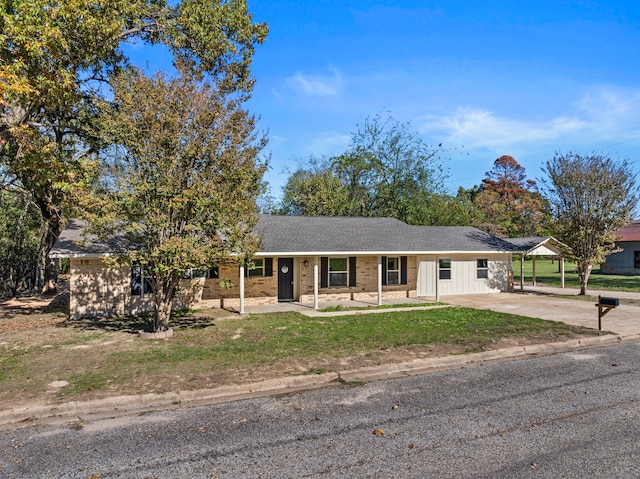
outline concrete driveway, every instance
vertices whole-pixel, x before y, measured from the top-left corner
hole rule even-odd
[[[480,295],[447,296],[442,298],[444,302],[454,305],[503,312],[554,321],[560,321],[564,323],[598,329],[598,316],[594,301],[559,298],[552,294],[578,294],[575,290],[555,288],[535,288],[526,288],[524,292],[504,293]],[[640,336],[640,306],[622,304],[605,315],[602,322],[602,329],[613,332],[623,337]],[[633,299],[640,299],[640,293],[625,293],[589,291],[587,294],[609,296]]]

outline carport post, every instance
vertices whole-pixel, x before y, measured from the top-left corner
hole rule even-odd
[[[561,257],[560,260],[561,280],[561,288],[565,288],[565,262],[564,257]]]
[[[536,257],[535,254],[532,258],[532,285],[535,286],[536,286],[536,268],[535,270],[536,262]]]
[[[244,292],[245,294],[244,287],[244,277],[245,271],[244,266],[240,265],[239,276],[240,298],[240,304],[239,308],[240,310],[240,314],[244,314],[245,313],[244,306]]]
[[[524,253],[521,254],[520,271],[520,286],[522,292],[524,289]]]

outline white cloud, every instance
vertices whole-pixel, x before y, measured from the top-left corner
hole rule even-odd
[[[347,148],[348,145],[351,140],[351,136],[336,132],[325,132],[315,137],[308,146],[309,154],[313,154],[319,156],[328,156],[338,154],[344,152]]]
[[[331,75],[311,75],[298,72],[294,75],[286,79],[286,84],[295,91],[302,94],[315,97],[336,97],[340,95],[344,87],[344,80],[340,71],[336,69],[330,69]]]
[[[451,144],[460,144],[468,148],[484,148],[499,153],[525,147],[537,147],[543,145],[555,145],[559,149],[568,144],[577,147],[615,141],[639,140],[640,126],[640,91],[605,88],[598,88],[589,92],[568,109],[572,110],[565,115],[540,120],[534,119],[517,119],[497,115],[488,109],[461,107],[451,114],[438,116],[430,115],[417,119],[416,124],[422,132]]]

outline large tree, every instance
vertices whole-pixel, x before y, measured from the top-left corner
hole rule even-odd
[[[377,115],[364,121],[352,135],[351,143],[347,151],[333,160],[333,169],[348,191],[350,213],[355,215],[370,216],[388,216],[397,218],[410,224],[430,224],[430,205],[434,196],[444,193],[445,170],[440,158],[441,148],[428,146],[407,123],[400,123],[390,117],[385,118]]]
[[[615,251],[615,231],[630,221],[638,200],[638,191],[635,174],[627,160],[616,160],[601,154],[584,155],[573,152],[565,154],[556,154],[553,159],[546,163],[545,168],[548,178],[545,182],[545,192],[550,205],[554,222],[552,227],[555,235],[572,249],[571,255],[576,262],[580,285],[580,294],[585,296],[590,273],[594,264],[604,262],[607,255]]]
[[[283,189],[283,194],[278,213],[289,215],[318,216],[336,216],[347,215],[351,213],[349,206],[349,192],[345,186],[335,174],[329,161],[324,159],[310,158],[308,162],[289,175],[288,180]]]
[[[378,115],[367,119],[352,135],[350,145],[343,154],[324,160],[311,160],[291,174],[285,187],[280,211],[286,214],[319,215],[386,216],[394,217],[411,224],[428,224],[459,223],[454,216],[463,210],[458,200],[444,193],[445,172],[440,157],[441,147],[429,147],[408,124],[402,124],[390,117],[384,118]]]
[[[253,81],[248,70],[255,43],[263,42],[267,31],[266,24],[253,24],[245,0],[214,1],[210,0],[185,0],[169,5],[163,0],[72,0],[55,3],[45,0],[11,0],[0,4],[0,164],[30,192],[41,213],[44,227],[40,250],[40,276],[43,286],[54,286],[48,281],[54,275],[51,263],[45,264],[48,253],[63,225],[65,210],[74,201],[72,194],[87,181],[86,165],[96,150],[88,127],[94,117],[96,101],[109,90],[104,86],[112,73],[128,64],[121,47],[124,41],[165,44],[179,62],[190,65],[194,73],[205,73],[216,80],[217,87],[226,91],[249,91]]]
[[[473,201],[475,208],[479,214],[478,226],[491,233],[497,235],[511,237],[540,235],[545,217],[544,202],[539,192],[535,181],[526,177],[526,170],[512,156],[504,155],[495,160],[492,170],[488,171]]]
[[[139,264],[151,284],[155,300],[154,331],[167,329],[173,301],[180,280],[189,268],[211,268],[235,254],[241,261],[251,256],[256,247],[252,232],[257,216],[256,198],[261,192],[264,167],[256,157],[266,141],[255,134],[254,118],[241,108],[242,102],[230,92],[201,81],[186,70],[176,78],[168,79],[159,74],[149,79],[135,69],[118,76],[113,82],[114,98],[111,105],[103,109],[100,130],[106,143],[112,145],[107,151],[100,191],[90,209],[94,214],[89,217],[93,232],[106,239],[124,238],[126,247],[113,261],[117,264]]]

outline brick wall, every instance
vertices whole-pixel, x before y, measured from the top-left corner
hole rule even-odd
[[[108,268],[101,259],[70,259],[70,318],[124,315],[153,310],[152,296],[132,297],[130,284],[131,276],[131,268],[127,266]]]
[[[318,289],[318,294],[322,301],[337,301],[355,299],[377,299],[378,281],[378,256],[361,256],[356,258],[356,286],[346,287],[330,287]],[[415,296],[417,284],[417,262],[415,256],[407,256],[407,285],[382,285],[383,298],[396,298],[407,297],[411,295]],[[301,258],[300,291],[300,302],[314,302],[313,293],[314,289],[313,274],[314,257]],[[318,275],[322,274],[318,265]],[[303,266],[306,260],[309,266]],[[319,276],[318,285],[322,284]]]
[[[131,296],[131,268],[127,266],[110,268],[100,259],[72,259],[70,264],[71,270],[70,287],[71,291],[70,306],[71,317],[127,315],[153,311],[153,295]],[[211,279],[201,278],[181,281],[179,291],[176,297],[174,307],[178,308],[201,307],[226,307],[239,308],[239,267],[234,263],[219,266],[219,278]],[[357,257],[356,286],[319,288],[319,296],[322,301],[335,301],[355,299],[377,299],[377,257]],[[276,304],[278,300],[278,283],[277,258],[273,258],[272,276],[252,277],[245,277],[245,305]],[[299,298],[300,302],[313,302],[313,257],[306,257],[295,264],[300,266],[295,275],[298,284]],[[407,285],[383,286],[383,298],[415,296],[417,273],[416,256],[409,256],[407,263]],[[228,279],[231,284],[231,288],[225,288],[220,285]]]
[[[226,264],[218,266],[219,278],[212,279],[208,279],[204,282],[202,296],[202,300],[221,299],[225,300],[225,304],[231,304],[228,300],[237,298],[239,305],[240,287],[239,267],[235,264]],[[277,279],[277,262],[274,258],[272,270],[272,276],[254,277],[245,277],[244,282],[245,298],[274,298],[277,303],[278,288]],[[231,281],[232,288],[225,288],[221,286],[222,281]],[[263,304],[271,304],[269,303],[260,303]]]

